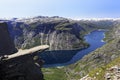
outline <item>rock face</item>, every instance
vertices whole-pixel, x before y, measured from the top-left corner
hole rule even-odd
[[[43,80],[43,75],[41,71],[41,68],[43,63],[41,59],[36,55],[29,55],[25,56],[22,56],[18,58],[13,59],[5,61],[4,62],[1,58],[0,65],[0,80]],[[14,44],[11,39],[9,35],[7,23],[0,23],[0,57],[6,55],[10,55],[11,53],[15,53],[17,51]],[[33,58],[36,57],[38,58]]]
[[[76,23],[72,23],[68,21],[64,21],[64,23],[60,21],[58,22],[52,21],[54,22],[42,22],[36,21],[38,22],[31,23],[27,24],[29,23],[21,22],[9,22],[8,25],[9,23],[9,27],[10,33],[11,35],[14,40],[15,46],[19,48],[29,48],[37,45],[41,45],[46,44],[50,45],[50,51],[55,50],[75,50],[73,49],[80,48],[78,49],[84,48],[85,43],[83,41],[80,36],[80,31],[83,31],[83,28],[77,24]],[[67,45],[64,45],[65,44]]]
[[[17,49],[15,47],[14,43],[10,37],[8,30],[7,23],[0,23],[0,56],[5,54],[8,55],[13,53],[17,51]]]

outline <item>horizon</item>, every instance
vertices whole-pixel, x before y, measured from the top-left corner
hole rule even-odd
[[[33,17],[41,15],[46,16],[58,16],[67,18],[76,19],[82,19],[99,18],[120,18],[120,1],[118,0],[113,0],[115,1],[109,0],[70,0],[72,1],[66,0],[43,0],[45,1],[39,0],[21,0],[0,0],[1,1],[0,6],[1,11],[0,16],[0,18],[18,18]]]
[[[99,20],[120,20],[120,18],[68,18],[68,17],[62,17],[62,18],[71,19],[71,20],[95,20],[95,21],[99,21]],[[21,19],[29,19],[29,18],[35,18],[35,17],[38,17],[39,15],[38,16],[29,16],[29,17],[4,17],[4,18],[0,18],[1,20],[10,20],[15,18],[19,20],[21,20]],[[54,16],[43,16],[43,17],[54,17]],[[61,16],[58,16],[58,17],[61,17]],[[40,16],[41,16],[41,15]]]

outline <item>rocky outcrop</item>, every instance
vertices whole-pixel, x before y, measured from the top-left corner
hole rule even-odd
[[[98,78],[95,77],[98,76],[100,74],[101,74],[101,72],[97,72],[95,73],[96,75],[97,76],[91,77],[88,75],[87,75],[79,80],[120,80],[120,66],[118,65],[119,63],[118,64],[111,67],[112,68],[107,68],[104,72],[106,73],[102,73],[103,76],[100,76],[102,77],[98,79]]]
[[[13,42],[8,31],[8,28],[7,23],[0,23],[0,80],[44,80],[43,77],[43,75],[41,71],[41,68],[43,64],[42,58],[41,60],[37,55],[27,55],[15,58],[14,59],[4,60],[5,57],[1,57],[5,55],[9,55],[8,58],[12,52],[13,55],[16,51],[17,51]],[[31,51],[29,52],[31,52],[35,51],[33,50]],[[37,46],[36,48],[38,48]],[[20,55],[20,52],[19,53]]]
[[[105,80],[120,80],[120,66],[118,65],[116,65],[108,69],[107,70],[105,74]]]

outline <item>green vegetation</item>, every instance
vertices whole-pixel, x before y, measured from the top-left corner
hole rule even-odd
[[[22,49],[28,49],[38,45],[37,46],[40,45],[41,43],[40,43],[40,38],[39,37],[33,37],[33,40],[28,40],[28,42],[31,42],[22,47]],[[32,41],[34,41],[32,42]],[[33,43],[33,42],[35,42]]]
[[[68,80],[72,79],[77,80],[87,75],[88,73],[90,77],[96,77],[96,79],[94,80],[104,80],[104,76],[105,72],[107,69],[107,68],[111,68],[110,67],[120,63],[120,55],[119,46],[118,46],[120,43],[119,44],[120,39],[119,38],[108,42],[107,44],[100,48],[94,51],[90,54],[86,55],[86,56],[76,63],[68,66],[64,66],[66,67],[60,69],[56,68],[51,69],[51,71],[53,71],[56,75],[58,79],[59,79],[61,75],[62,75],[66,76]],[[56,72],[56,69],[61,71],[64,73],[60,74],[57,70]],[[54,78],[50,79],[48,80],[54,80]],[[46,75],[48,76],[51,74]]]
[[[93,70],[90,72],[89,71],[89,76],[93,78],[96,77],[95,79],[98,80],[105,80],[104,76],[106,71],[108,70],[106,69],[113,67],[111,66],[120,65],[120,57],[119,57],[115,59],[114,60],[104,66],[98,68]]]
[[[65,74],[67,73],[64,71],[64,68],[48,68],[50,69],[46,68],[43,68],[42,70],[44,75],[44,79],[47,80],[67,80],[67,78]]]
[[[84,48],[88,48],[90,45],[87,43],[81,40],[79,43],[75,43],[72,45],[73,49],[79,49],[82,48],[80,49]]]
[[[103,40],[107,42],[112,41],[113,40],[112,35],[112,30],[110,30],[105,33],[105,38]]]
[[[39,23],[35,22],[35,23],[30,24],[30,28],[28,29],[32,30],[36,29],[38,27]]]
[[[72,24],[74,23],[62,23],[58,24],[55,28],[55,30],[65,31],[69,31],[72,30],[72,27],[71,28],[69,27],[74,25]]]

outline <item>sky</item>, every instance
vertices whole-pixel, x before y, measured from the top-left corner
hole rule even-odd
[[[58,16],[63,17],[76,19],[83,18],[119,18],[120,16],[120,0],[0,0],[0,18],[10,18],[14,17],[18,18],[22,17],[26,17],[43,16]]]

